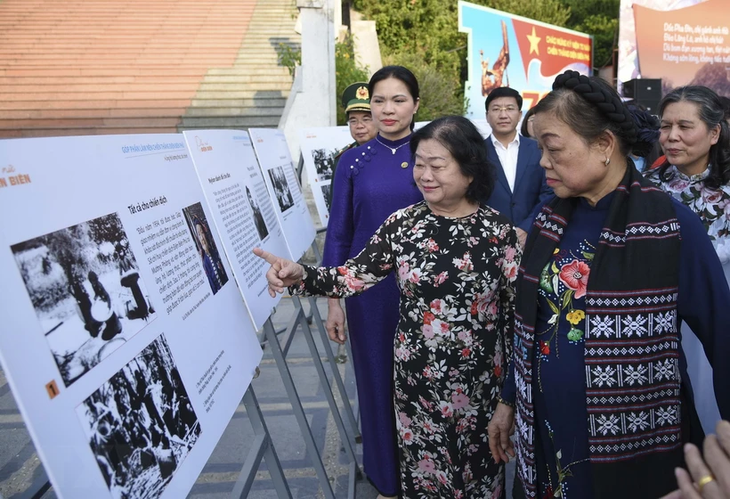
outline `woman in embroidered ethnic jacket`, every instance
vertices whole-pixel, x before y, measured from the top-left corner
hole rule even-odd
[[[497,402],[511,347],[513,299],[512,283],[516,277],[520,253],[515,229],[505,217],[477,200],[487,198],[495,180],[480,133],[470,121],[462,117],[439,118],[413,134],[410,146],[415,159],[413,177],[425,200],[393,213],[370,239],[363,251],[338,267],[307,267],[255,250],[273,266],[267,273],[271,292],[302,283],[293,291],[344,297],[362,293],[393,272],[400,292],[399,323],[392,347],[396,354],[392,376],[400,458],[400,497],[412,499],[439,498],[501,499],[504,489],[504,466],[493,460],[488,448],[486,429]]]
[[[541,165],[556,196],[544,205],[528,238],[518,278],[513,357],[499,404],[489,427],[490,448],[497,459],[506,460],[515,455],[508,435],[514,422],[517,433],[518,472],[527,497],[575,499],[604,498],[645,499],[658,497],[675,489],[674,468],[683,464],[682,444],[690,440],[700,442],[703,435],[694,410],[677,321],[685,320],[701,341],[714,367],[715,392],[723,417],[730,417],[730,363],[726,362],[730,352],[730,293],[718,259],[700,221],[693,213],[645,180],[626,158],[638,141],[636,126],[624,104],[608,83],[569,71],[556,78],[552,92],[535,107],[534,131],[543,153]]]

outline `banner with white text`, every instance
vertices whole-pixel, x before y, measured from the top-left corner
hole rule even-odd
[[[468,103],[466,117],[479,120],[485,116],[484,100],[494,88],[505,86],[518,90],[524,99],[523,111],[530,109],[549,91],[556,76],[570,68],[588,76],[592,73],[593,41],[589,35],[459,0],[458,6],[459,20],[459,31],[468,33],[468,78],[465,89],[465,98]]]

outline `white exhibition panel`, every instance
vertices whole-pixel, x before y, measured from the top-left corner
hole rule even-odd
[[[302,156],[307,176],[313,195],[322,227],[326,227],[328,223],[332,192],[331,188],[333,179],[335,156],[348,145],[353,142],[348,126],[341,126],[337,127],[324,127],[300,129],[299,136]]]
[[[249,132],[256,154],[274,205],[274,209],[285,235],[290,254],[293,260],[299,260],[309,248],[314,240],[316,233],[313,222],[300,186],[283,131],[276,129],[264,129],[250,128]]]
[[[0,209],[7,215],[0,229],[0,269],[4,289],[0,312],[4,317],[0,339],[0,360],[17,402],[56,493],[61,497],[184,497],[190,490],[239,404],[263,353],[227,261],[182,135],[168,134],[0,140]]]
[[[256,158],[250,138],[246,131],[230,130],[196,130],[183,133],[225,249],[255,326],[259,330],[282,297],[278,293],[274,299],[268,294],[268,284],[265,276],[268,266],[265,261],[255,256],[252,251],[255,246],[287,258],[291,258],[284,235],[274,210],[274,202],[270,196]]]

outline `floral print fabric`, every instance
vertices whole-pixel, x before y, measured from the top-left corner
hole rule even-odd
[[[720,260],[724,264],[730,262],[730,185],[725,185],[716,190],[705,187],[704,182],[710,172],[709,166],[704,172],[690,177],[681,172],[674,166],[670,166],[667,172],[667,180],[659,180],[657,173],[649,174],[649,179],[658,182],[658,186],[678,200],[700,216]]]
[[[595,247],[583,239],[576,248],[564,244],[554,252],[553,257],[545,266],[540,277],[538,294],[539,318],[536,337],[539,347],[536,351],[537,387],[534,396],[536,407],[536,415],[543,424],[538,430],[540,437],[537,443],[537,457],[540,498],[582,497],[568,494],[569,489],[585,490],[585,483],[575,484],[576,480],[585,482],[588,459],[588,446],[575,444],[587,439],[587,433],[573,435],[573,428],[578,429],[582,425],[563,425],[564,419],[560,412],[567,409],[562,403],[573,401],[557,399],[553,392],[562,390],[578,395],[585,393],[585,385],[581,390],[582,379],[576,369],[583,365],[585,321],[585,296],[590,273],[590,266],[595,255]]]
[[[482,206],[472,215],[460,218],[438,217],[422,202],[393,214],[376,233],[361,253],[341,267],[315,269],[308,266],[300,291],[333,296],[350,296],[365,290],[391,272],[395,272],[401,293],[400,320],[395,340],[394,392],[396,420],[399,439],[402,498],[500,498],[504,489],[504,467],[494,463],[488,447],[487,426],[496,406],[511,349],[514,297],[513,284],[518,272],[520,252],[515,231],[505,218],[490,208]]]

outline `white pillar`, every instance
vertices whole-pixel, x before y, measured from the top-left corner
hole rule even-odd
[[[297,160],[299,156],[299,143],[296,131],[301,128],[334,126],[336,121],[335,42],[335,2],[340,0],[297,0],[297,6],[300,11],[302,58],[302,65],[299,69],[301,77],[301,87],[294,86],[279,127],[284,130],[293,159]]]

